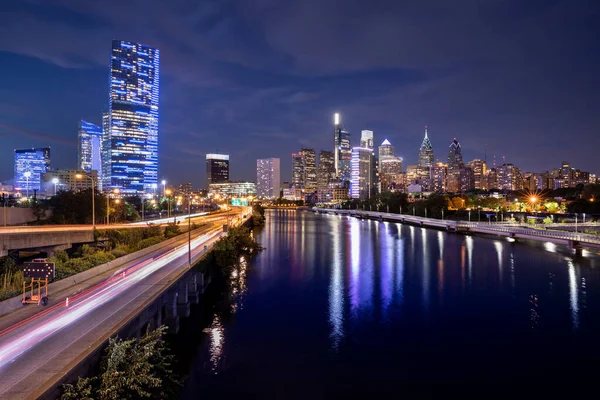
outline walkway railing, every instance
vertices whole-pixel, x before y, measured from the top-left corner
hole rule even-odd
[[[368,217],[379,217],[387,219],[402,221],[410,221],[436,227],[443,226],[455,228],[464,228],[468,230],[476,230],[482,233],[493,233],[498,232],[552,239],[558,239],[583,243],[600,244],[600,236],[591,234],[569,232],[567,231],[557,231],[502,224],[491,223],[487,222],[471,222],[444,220],[415,216],[404,214],[396,214],[372,211],[352,210],[321,209],[316,208],[312,210],[323,212],[331,212],[339,214],[356,215]]]

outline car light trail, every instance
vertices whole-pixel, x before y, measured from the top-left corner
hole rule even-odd
[[[73,323],[92,311],[102,306],[145,278],[177,259],[187,254],[188,248],[187,243],[156,257],[142,261],[124,270],[119,271],[109,279],[77,294],[69,298],[69,306],[65,308],[65,302],[62,301],[39,313],[10,327],[0,333],[0,369],[12,362],[48,337]],[[208,243],[221,235],[222,231],[217,228],[199,236],[191,241],[191,245],[197,255],[199,245]],[[3,338],[7,343],[2,343]]]

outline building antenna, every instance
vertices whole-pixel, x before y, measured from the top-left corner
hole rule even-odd
[[[487,144],[484,144],[484,161],[487,165]]]

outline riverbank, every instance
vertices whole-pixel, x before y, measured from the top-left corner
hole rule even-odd
[[[140,339],[123,340],[119,339],[109,341],[107,349],[100,366],[100,371],[90,378],[79,378],[78,384],[65,386],[66,392],[61,399],[67,400],[89,396],[96,398],[100,395],[100,391],[113,391],[118,398],[132,398],[131,394],[141,397],[147,397],[147,393],[153,394],[151,398],[177,399],[177,391],[173,388],[179,384],[176,370],[165,375],[165,368],[181,369],[179,363],[170,363],[176,353],[167,351],[163,344],[156,342],[159,349],[155,349],[155,356],[149,355],[150,359],[168,361],[160,367],[145,368],[148,358],[135,357],[135,350],[148,338],[156,338],[156,331],[149,331]],[[229,281],[239,266],[245,264],[245,258],[250,257],[261,249],[260,245],[255,241],[249,229],[243,226],[229,228],[228,235],[220,238],[213,246],[192,268],[199,271],[208,283],[213,282],[208,287],[220,286],[225,282]],[[124,362],[118,362],[112,368],[113,372],[125,376],[131,376],[134,381],[132,371],[146,371],[147,376],[145,380],[140,381],[133,392],[131,388],[119,383],[125,378],[115,379],[111,377],[111,366],[106,360],[114,361],[116,357],[120,357]],[[170,345],[175,345],[180,342],[177,334],[169,336],[168,341]],[[164,392],[156,392],[156,385],[167,387],[171,390]],[[157,332],[159,336],[167,332],[167,327],[160,327]],[[233,253],[233,257],[224,257],[222,253],[225,249]],[[200,304],[206,304],[210,298],[203,295]],[[187,320],[193,315],[188,311]]]

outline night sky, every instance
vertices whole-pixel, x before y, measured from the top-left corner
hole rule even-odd
[[[282,180],[291,178],[291,154],[302,146],[330,150],[333,144],[333,112],[341,112],[343,125],[350,131],[352,144],[358,145],[361,128],[374,130],[377,146],[387,137],[408,165],[416,163],[424,125],[428,125],[436,159],[445,160],[451,139],[456,136],[462,145],[465,161],[483,156],[486,143],[488,162],[506,160],[529,172],[557,168],[563,159],[584,170],[600,173],[597,151],[600,145],[600,10],[599,1],[507,0],[414,1],[386,0],[239,0],[225,1],[102,0],[2,0],[0,12],[0,181],[12,179],[13,148],[52,146],[52,167],[75,168],[77,123],[82,118],[100,125],[103,108],[107,108],[110,46],[112,39],[132,40],[161,49],[159,151],[160,175],[173,183],[192,181],[195,186],[205,186],[205,153],[218,151],[231,154],[231,179],[255,180],[256,158],[281,157]]]

